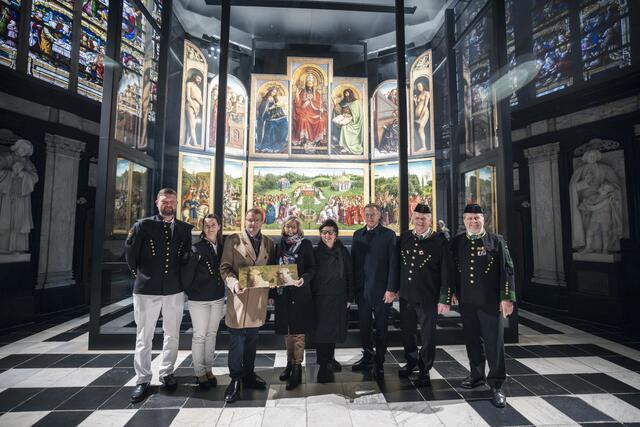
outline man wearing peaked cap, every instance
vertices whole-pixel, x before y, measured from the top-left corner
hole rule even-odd
[[[466,232],[455,236],[452,240],[451,246],[455,270],[455,294],[459,297],[464,330],[465,342],[470,363],[470,374],[460,385],[464,388],[474,388],[488,382],[493,394],[492,403],[498,407],[506,407],[506,398],[501,388],[506,378],[504,354],[504,330],[503,320],[513,312],[515,292],[513,263],[504,238],[498,234],[487,232],[484,228],[484,215],[482,207],[476,204],[470,204],[465,207],[463,216]],[[489,365],[489,373],[485,380],[485,359]]]
[[[418,204],[412,213],[413,230],[405,231],[400,237],[399,249],[400,253],[400,315],[406,365],[399,370],[400,377],[409,377],[418,366],[420,375],[415,383],[419,386],[430,386],[429,370],[433,367],[435,356],[435,342],[436,322],[438,315],[448,313],[452,295],[452,276],[453,272],[449,244],[443,233],[434,231],[431,210],[428,205]],[[418,351],[416,340],[418,322],[421,327],[422,348]]]

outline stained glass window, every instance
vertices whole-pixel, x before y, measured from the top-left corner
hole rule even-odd
[[[139,149],[146,149],[153,134],[156,111],[159,50],[159,36],[151,24],[144,16],[139,8],[132,2],[125,0],[123,4],[122,29],[122,40],[120,62],[123,67],[119,84],[115,136],[118,141]]]
[[[82,7],[82,22],[79,60],[78,93],[100,101],[102,97],[102,87],[104,71],[104,58],[106,46],[106,34],[108,14],[108,0],[84,0]]]
[[[471,23],[487,2],[487,0],[471,0],[469,1],[459,1],[454,7],[454,15],[456,20],[455,25],[455,37],[458,38]]]
[[[512,71],[517,64],[517,61],[515,53],[515,39],[514,16],[514,0],[506,0],[505,3],[506,38],[507,50],[507,57],[508,71],[513,91],[509,101],[511,106],[514,106],[518,104],[518,100],[516,92],[517,86],[518,84],[516,76]]]
[[[73,15],[73,5],[71,1],[40,0],[34,0],[31,15],[29,43],[30,50],[29,55],[29,74],[61,87],[68,88],[71,54],[71,46]]]
[[[480,205],[484,209],[485,225],[485,229],[492,232],[497,232],[497,201],[496,182],[495,175],[496,171],[494,166],[487,166],[468,172],[464,174],[465,196],[465,204],[476,203]]]
[[[494,146],[491,129],[493,104],[491,99],[490,84],[491,67],[489,58],[491,39],[491,16],[487,15],[480,19],[468,34],[464,37],[456,48],[456,55],[458,74],[459,105],[463,106],[462,113],[463,117],[462,121],[465,132],[465,152],[467,157],[473,157],[491,150]]]
[[[20,0],[0,0],[0,64],[11,68],[15,68],[15,64],[17,51],[17,42],[20,12]]]
[[[565,88],[573,84],[573,65],[571,61],[571,51],[572,47],[569,18],[568,14],[569,4],[568,0],[534,0],[531,15],[533,34],[533,52],[536,58],[536,64],[538,72],[534,80],[536,98]]]
[[[580,38],[584,80],[588,80],[594,76],[610,69],[621,68],[631,65],[630,33],[629,22],[629,12],[627,0],[582,0],[580,4]]]

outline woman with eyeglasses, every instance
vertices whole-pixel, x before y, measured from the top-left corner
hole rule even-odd
[[[314,249],[316,264],[316,274],[311,286],[316,316],[316,327],[314,336],[317,352],[317,361],[320,367],[317,380],[321,383],[331,382],[333,378],[333,372],[341,371],[341,365],[335,359],[335,347],[337,342],[343,342],[347,336],[348,309],[354,297],[353,271],[350,254],[347,249],[338,238],[338,226],[335,221],[328,219],[319,227],[321,240]]]

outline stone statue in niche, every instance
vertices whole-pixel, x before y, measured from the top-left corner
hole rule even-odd
[[[624,218],[623,205],[624,177],[620,178],[613,167],[602,160],[602,153],[595,149],[589,149],[581,156],[581,165],[575,169],[570,181],[570,192],[572,231],[572,247],[581,254],[609,254],[620,250],[620,240],[623,236]]]
[[[29,158],[33,153],[33,147],[30,141],[19,139],[8,150],[0,145],[0,254],[18,254],[28,252],[29,248],[28,241],[29,234],[33,226],[31,206],[31,195],[38,180],[36,168]]]

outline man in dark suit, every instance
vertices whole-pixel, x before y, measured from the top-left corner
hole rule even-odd
[[[356,301],[358,308],[360,327],[360,334],[363,351],[363,357],[351,367],[353,371],[362,371],[370,369],[375,361],[375,375],[377,379],[382,379],[384,375],[383,365],[386,351],[386,338],[388,325],[389,309],[396,296],[398,288],[398,253],[396,249],[396,236],[394,232],[380,224],[380,208],[374,204],[368,204],[364,209],[364,217],[366,226],[356,231],[353,236],[352,247]],[[372,347],[375,340],[375,353]]]
[[[167,187],[158,192],[156,202],[159,214],[155,216],[141,219],[135,223],[128,235],[125,244],[126,261],[135,280],[133,293],[134,318],[137,328],[134,367],[137,375],[136,386],[130,398],[133,403],[143,400],[147,393],[152,376],[151,368],[152,342],[157,321],[161,312],[163,320],[164,341],[159,372],[160,379],[168,391],[177,389],[177,382],[173,375],[178,349],[180,326],[183,316],[184,294],[180,280],[182,261],[187,258],[191,247],[191,232],[192,226],[175,218],[177,203],[177,192]]]
[[[514,272],[513,263],[503,236],[485,231],[483,210],[478,204],[470,204],[465,207],[463,216],[466,232],[455,236],[452,240],[451,246],[455,269],[455,294],[459,296],[464,332],[465,342],[470,363],[470,375],[460,385],[464,388],[473,388],[485,384],[485,360],[489,365],[489,372],[486,379],[490,386],[493,394],[493,404],[501,408],[506,406],[506,397],[500,388],[506,378],[504,348],[504,330],[503,320],[513,312],[515,298]]]
[[[428,205],[417,204],[412,214],[413,230],[403,232],[400,238],[400,315],[406,363],[399,371],[400,377],[409,377],[417,366],[419,370],[419,376],[416,382],[417,386],[431,386],[429,372],[434,363],[436,348],[435,340],[436,330],[436,322],[438,315],[447,313],[451,304],[453,271],[448,240],[443,233],[434,231],[432,227],[432,213]],[[416,340],[418,322],[421,328],[422,347],[419,352]]]

